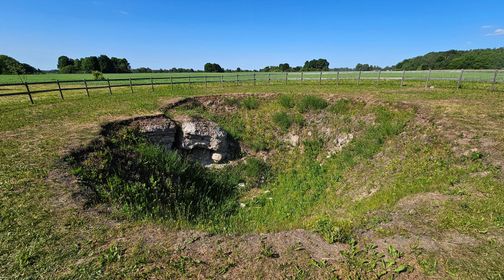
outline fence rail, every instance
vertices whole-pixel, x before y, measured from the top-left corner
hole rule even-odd
[[[421,71],[341,71],[319,72],[262,72],[213,75],[196,75],[156,77],[142,77],[120,78],[100,80],[63,80],[0,84],[0,97],[26,95],[31,103],[34,104],[33,95],[50,92],[58,92],[61,99],[64,99],[64,91],[83,91],[90,97],[90,91],[100,89],[108,89],[108,94],[113,94],[112,88],[127,87],[134,93],[134,87],[141,86],[150,86],[152,91],[158,85],[172,85],[193,84],[203,84],[207,85],[213,83],[234,83],[238,85],[242,82],[251,82],[255,85],[259,82],[265,82],[269,84],[275,81],[281,81],[287,84],[290,81],[318,81],[319,85],[324,81],[336,81],[337,86],[342,81],[354,80],[358,86],[363,81],[375,80],[378,84],[382,81],[400,81],[400,87],[404,86],[406,81],[414,81],[425,82],[426,88],[436,81],[455,81],[455,88],[461,88],[464,82],[479,82],[491,85],[491,89],[495,90],[497,84],[504,83],[504,71],[500,70],[425,70]]]

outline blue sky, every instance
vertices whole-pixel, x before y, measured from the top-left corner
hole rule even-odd
[[[58,55],[77,57],[103,54],[127,58],[133,67],[169,68],[178,67],[201,69],[206,62],[215,62],[226,68],[237,68],[252,69],[286,62],[294,66],[303,64],[305,60],[316,58],[327,58],[333,67],[353,66],[359,62],[385,66],[394,64],[405,58],[423,54],[427,52],[454,49],[492,48],[504,46],[504,1],[450,1],[394,1],[274,1],[165,1],[71,0],[65,1],[43,0],[0,0],[0,54],[5,54],[42,69],[55,69]]]

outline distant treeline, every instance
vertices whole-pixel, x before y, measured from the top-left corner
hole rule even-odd
[[[0,55],[0,74],[31,74],[40,73],[41,71],[25,63],[22,63],[11,57],[4,55]]]
[[[494,49],[479,49],[464,51],[453,50],[441,52],[432,52],[425,55],[407,59],[397,64],[394,68],[400,70],[424,70],[431,69],[435,70],[452,69],[499,69],[504,68],[504,48],[498,48]]]
[[[90,73],[94,71],[99,71],[103,73],[131,73],[131,68],[129,63],[126,58],[120,58],[112,57],[110,58],[106,55],[101,55],[97,57],[95,56],[86,57],[78,59],[73,59],[66,56],[61,56],[58,58],[58,62],[57,66],[60,73]]]

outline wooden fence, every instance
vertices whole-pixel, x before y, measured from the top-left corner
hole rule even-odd
[[[198,75],[155,77],[143,77],[97,80],[69,80],[36,82],[14,83],[0,84],[0,97],[26,95],[31,103],[34,104],[33,95],[50,92],[57,92],[62,100],[65,91],[83,91],[89,98],[91,90],[102,89],[108,89],[108,94],[113,94],[113,88],[122,87],[129,87],[132,93],[137,86],[149,86],[153,92],[155,87],[161,85],[171,85],[172,89],[175,85],[186,84],[203,84],[207,86],[211,83],[233,83],[237,85],[243,82],[252,82],[255,86],[259,81],[269,84],[273,81],[281,81],[286,84],[290,81],[315,81],[319,84],[329,80],[336,81],[337,86],[343,80],[354,80],[358,86],[364,80],[375,80],[379,85],[380,81],[397,80],[401,88],[407,80],[425,82],[425,88],[429,87],[432,82],[439,81],[454,81],[456,88],[462,87],[462,82],[480,82],[490,84],[492,90],[496,90],[496,85],[504,82],[504,72],[500,70],[427,70],[425,71],[355,71],[307,72],[279,72],[230,73],[219,75]]]

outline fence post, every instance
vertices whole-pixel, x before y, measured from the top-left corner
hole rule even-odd
[[[301,83],[304,83],[304,72],[301,72]]]
[[[464,72],[464,69],[461,69],[460,75],[457,83],[457,89],[460,89],[462,85],[463,76]]]
[[[238,87],[239,81],[239,74],[237,74],[236,77],[236,84]]]
[[[338,87],[339,83],[339,77],[340,73],[341,72],[337,71],[336,84]]]
[[[381,77],[381,70],[379,70],[378,73],[377,84],[379,85]]]
[[[88,87],[87,82],[85,79],[83,80],[86,92],[86,94],[89,98],[90,97]]]
[[[498,70],[495,70],[493,80],[492,87],[492,91],[495,91],[496,89],[496,84],[497,80]]]
[[[170,76],[170,79],[171,89],[173,92],[174,89],[173,76]]]
[[[205,76],[205,88],[208,88],[208,85],[207,76]]]
[[[152,77],[150,78],[151,84],[151,89],[153,93],[154,91],[154,87],[153,78]]]
[[[268,73],[268,84],[272,83],[271,82],[271,73]]]
[[[64,100],[64,98],[62,90],[60,85],[60,81],[58,80],[57,80],[58,89],[60,94],[61,99]]]
[[[108,84],[109,94],[112,95],[112,93],[110,81],[111,80],[107,79]]]
[[[403,87],[405,78],[405,72],[407,71],[403,70],[401,81],[401,82],[400,86]]]
[[[221,86],[224,87],[224,75],[221,75]]]
[[[133,93],[133,89],[132,80],[133,79],[129,78],[129,82],[131,93]]]
[[[256,72],[255,74],[254,72],[253,77],[254,86],[256,86]]]
[[[32,105],[33,103],[34,105],[34,102],[32,98],[31,92],[29,86],[27,82],[25,82],[25,86],[27,91],[28,97],[29,95],[29,99]]]
[[[360,69],[358,75],[357,85],[360,85],[362,71]]]
[[[319,81],[319,85],[321,85],[322,79],[322,71],[320,72]]]
[[[286,72],[285,79],[285,83],[287,86],[288,80],[288,72]]]
[[[429,87],[431,76],[432,69],[429,69],[429,70],[426,82],[425,88],[427,89]]]

